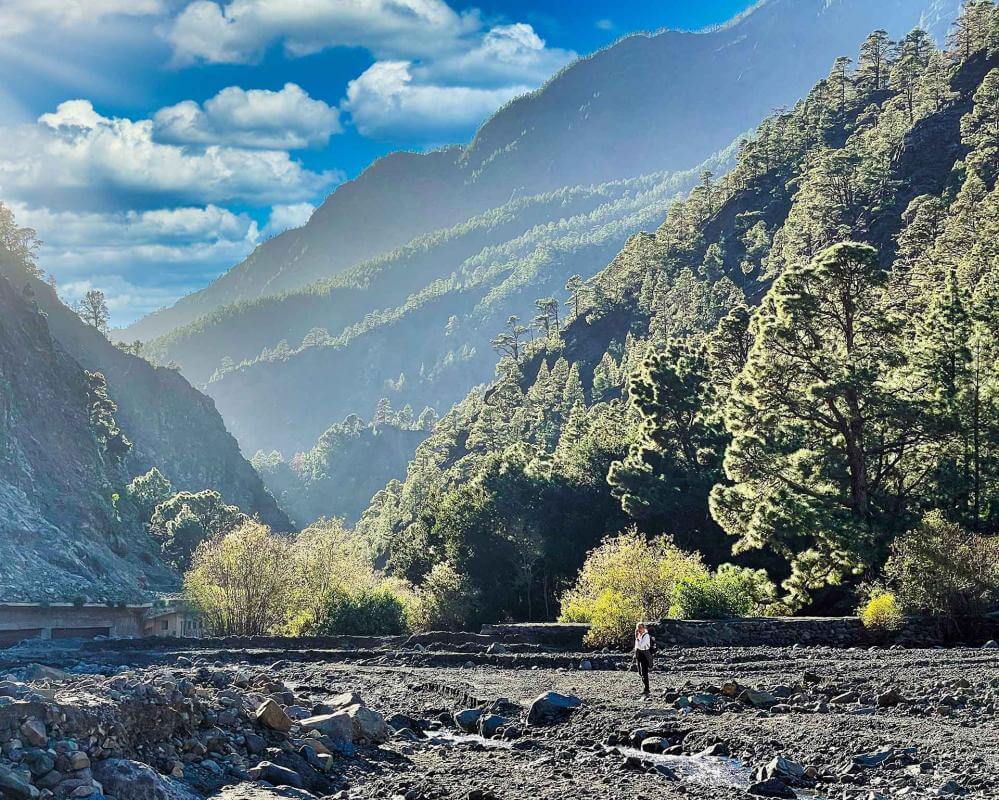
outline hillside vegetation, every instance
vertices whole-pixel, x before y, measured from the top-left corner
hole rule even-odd
[[[781,587],[780,609],[851,609],[858,586],[877,581],[893,542],[908,530],[940,528],[931,511],[959,530],[995,537],[999,529],[999,229],[999,12],[988,2],[969,3],[943,52],[919,29],[895,44],[882,30],[867,38],[855,62],[843,57],[801,102],[765,121],[724,180],[704,179],[653,234],[636,235],[598,276],[565,322],[550,320],[547,335],[521,343],[515,327],[498,343],[506,353],[489,388],[475,390],[446,415],[418,450],[404,481],[390,484],[376,496],[357,527],[387,570],[418,585],[443,565],[471,581],[467,619],[553,618],[561,594],[601,537],[635,526],[645,534],[669,534],[682,549],[699,551],[711,566],[731,561],[764,568]]]

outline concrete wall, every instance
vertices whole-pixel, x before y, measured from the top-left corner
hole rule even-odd
[[[7,646],[28,638],[92,638],[99,635],[119,637],[140,636],[142,632],[142,623],[146,607],[131,607],[121,608],[96,605],[75,606],[71,605],[25,606],[0,604],[0,646]]]

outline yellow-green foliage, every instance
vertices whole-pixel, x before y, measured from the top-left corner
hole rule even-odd
[[[185,591],[191,603],[203,612],[209,631],[219,635],[254,635],[283,633],[288,635],[395,634],[408,630],[416,599],[411,588],[403,580],[387,579],[375,570],[363,545],[337,521],[320,520],[293,539],[272,533],[266,526],[256,522],[247,523],[228,535],[216,537],[201,544],[195,553],[191,570],[185,575]]]
[[[287,540],[272,533],[268,527],[258,522],[247,522],[230,533],[202,542],[193,553],[191,570],[185,576],[185,593],[192,604],[202,612],[208,630],[215,635],[261,635],[275,632],[285,618],[292,572],[288,567],[289,547]]]
[[[897,630],[903,625],[903,614],[894,594],[882,591],[877,591],[870,598],[861,608],[859,614],[862,623],[866,628],[891,631]]]
[[[681,551],[668,536],[650,541],[634,530],[617,536],[605,539],[600,546],[590,552],[574,586],[562,598],[560,620],[591,623],[587,639],[591,645],[619,644],[628,640],[637,622],[665,618],[674,602],[677,585],[706,579],[710,574],[698,555]]]
[[[468,577],[459,573],[450,563],[444,562],[435,565],[417,590],[409,616],[411,624],[414,628],[421,630],[460,630],[475,605],[477,594]]]

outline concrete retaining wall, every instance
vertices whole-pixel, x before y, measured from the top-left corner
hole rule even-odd
[[[50,639],[71,638],[91,638],[102,635],[117,637],[136,637],[142,634],[142,620],[147,609],[143,607],[111,607],[104,605],[34,605],[0,604],[0,647],[12,645],[25,639],[38,638]]]

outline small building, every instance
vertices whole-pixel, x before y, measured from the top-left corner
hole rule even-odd
[[[164,597],[159,600],[147,611],[143,625],[142,636],[198,638],[205,635],[203,620],[200,614],[181,597]]]
[[[23,602],[0,602],[0,647],[8,647],[28,639],[59,639],[109,637],[123,638],[142,636],[145,615],[151,609],[151,604],[51,603]]]

